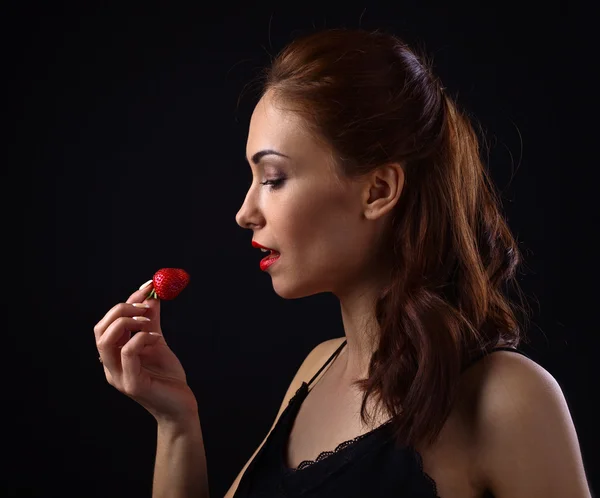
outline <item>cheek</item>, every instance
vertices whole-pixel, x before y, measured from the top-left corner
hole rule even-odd
[[[271,222],[278,240],[283,244],[292,248],[304,246],[319,237],[319,233],[328,226],[324,216],[332,208],[323,200],[323,193],[317,192],[312,189],[305,188],[290,191],[288,196],[276,199],[270,211],[272,213]]]
[[[307,259],[311,265],[325,261],[329,264],[335,259],[345,259],[352,255],[360,240],[356,240],[361,228],[357,226],[359,218],[353,205],[347,195],[333,188],[317,188],[314,184],[288,192],[290,196],[280,197],[275,200],[271,210],[271,223],[282,251],[286,248],[299,258]]]
[[[364,243],[358,235],[361,229],[356,224],[356,220],[352,219],[348,211],[335,210],[330,205],[326,208],[314,211],[309,219],[303,224],[304,241],[302,245],[307,249],[307,256],[311,258],[311,263],[316,263],[320,266],[324,265],[329,268],[337,267],[355,263],[357,259],[364,250]]]
[[[344,272],[361,263],[369,252],[368,242],[369,238],[365,232],[365,225],[361,223],[360,213],[356,210],[356,206],[345,198],[341,199],[331,198],[327,204],[319,209],[315,216],[315,226],[314,230],[318,235],[319,240],[316,246],[325,257],[328,270],[335,271],[336,269]]]

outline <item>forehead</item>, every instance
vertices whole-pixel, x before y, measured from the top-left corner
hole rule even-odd
[[[283,109],[275,103],[268,92],[257,104],[253,112],[250,123],[247,145],[247,150],[250,156],[255,151],[269,148],[270,149],[280,150],[287,147],[289,155],[291,154],[290,147],[294,148],[300,142],[305,142],[311,139],[303,129],[300,117],[293,113]]]

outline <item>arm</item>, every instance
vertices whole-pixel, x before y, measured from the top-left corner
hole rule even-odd
[[[587,483],[576,431],[566,401],[559,385],[549,373],[536,363],[519,355],[508,353],[496,353],[489,358],[487,378],[481,399],[478,420],[478,446],[480,450],[482,474],[486,477],[489,489],[498,498],[587,498],[592,497]]]
[[[202,433],[199,417],[192,417],[186,425],[164,423],[159,422],[158,426],[157,445],[152,498],[209,498],[209,493],[206,458]]]

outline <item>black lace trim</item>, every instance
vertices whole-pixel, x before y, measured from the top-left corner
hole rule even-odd
[[[424,470],[423,465],[423,460],[421,454],[417,450],[412,447],[409,447],[415,458],[419,467],[421,474],[430,485],[433,493],[437,498],[439,498],[437,490],[437,486],[433,478],[427,474]]]
[[[369,432],[356,437],[356,438],[341,443],[332,451],[326,451],[322,452],[317,456],[316,460],[305,460],[300,463],[297,468],[290,470],[298,471],[306,468],[318,462],[323,460],[328,457],[353,444],[371,434],[373,432]]]
[[[320,453],[315,460],[305,460],[300,463],[296,469],[287,469],[293,473],[307,468],[324,459],[334,454],[364,438],[374,433],[383,427],[391,423],[391,419],[373,430],[350,440],[341,443],[332,451],[325,451]],[[423,460],[421,454],[413,447],[407,447],[413,455],[417,463],[422,476],[430,486],[432,492],[436,498],[440,498],[437,491],[437,485],[433,478],[424,471],[423,464]],[[290,400],[288,406],[292,404],[296,397],[300,395],[301,390],[305,385],[308,389],[308,386],[304,381],[301,386]]]
[[[319,454],[316,460],[306,460],[301,462],[296,469],[289,469],[295,472],[306,468],[324,459],[353,444],[357,441],[366,437],[373,433],[377,428],[375,430],[356,437],[356,438],[341,443],[336,447],[334,451],[325,451]],[[421,455],[417,450],[410,446],[409,449],[413,455],[416,461],[422,476],[426,480],[430,487],[433,494],[436,498],[439,498],[436,483],[432,477],[424,471],[423,464],[423,460]],[[385,422],[381,427],[388,424],[390,422]]]

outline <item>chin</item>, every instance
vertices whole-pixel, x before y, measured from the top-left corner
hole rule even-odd
[[[301,284],[296,280],[275,276],[272,278],[273,288],[277,295],[284,299],[297,299],[314,295],[323,292],[319,290],[313,285],[311,285],[310,281],[305,281]]]

